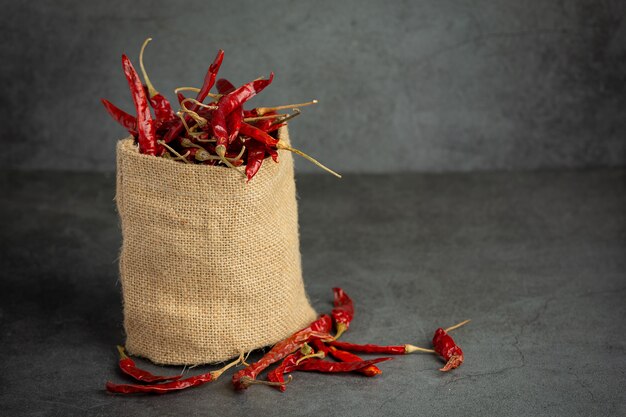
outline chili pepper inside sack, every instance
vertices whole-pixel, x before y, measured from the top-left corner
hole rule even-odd
[[[279,149],[279,163],[267,163],[248,184],[235,170],[222,167],[182,163],[139,153],[131,137],[119,142],[117,149],[117,202],[123,238],[120,260],[120,273],[123,295],[126,347],[130,354],[145,357],[159,364],[196,364],[223,361],[246,351],[274,344],[315,320],[316,314],[310,305],[303,286],[299,245],[297,208],[292,154]],[[279,138],[289,144],[287,128],[279,130]]]

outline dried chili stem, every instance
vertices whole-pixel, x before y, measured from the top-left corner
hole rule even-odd
[[[175,150],[171,147],[164,141],[163,140],[159,140],[158,143],[165,147],[167,149],[172,153],[176,155],[177,157],[182,158],[185,162],[186,163],[191,164],[191,162],[186,159]]]
[[[325,170],[338,178],[342,178],[342,176],[336,172],[325,166],[318,161],[312,157],[299,150],[284,144],[283,142],[279,141],[276,145],[277,149],[287,150],[300,156],[308,160],[317,166]]]
[[[247,123],[250,122],[258,121],[262,120],[271,119],[290,116],[287,114],[275,114],[273,115],[261,116],[244,118],[243,121]]]
[[[298,365],[303,361],[307,359],[314,358],[325,358],[325,354],[323,351],[319,351],[319,352],[314,353],[302,356],[302,357],[297,360],[295,365],[297,366]]]
[[[285,105],[272,107],[262,107],[256,108],[256,111],[259,116],[263,116],[265,113],[286,109],[302,107],[313,105],[318,103],[318,100],[313,100],[308,102]]]
[[[463,326],[471,321],[471,319],[468,319],[445,329],[444,329],[446,333],[451,332],[449,331],[457,329],[462,326]]]
[[[147,86],[150,97],[154,97],[155,95],[159,94],[152,84],[149,78],[145,69],[143,61],[143,57],[144,51],[147,45],[153,38],[147,38],[144,42],[141,48],[139,56],[140,66],[141,71]]]
[[[198,106],[209,109],[210,110],[215,110],[219,107],[215,106],[212,106],[204,104],[193,98],[185,98],[180,104],[185,110],[192,111],[187,109],[184,105],[185,103],[190,102]]]

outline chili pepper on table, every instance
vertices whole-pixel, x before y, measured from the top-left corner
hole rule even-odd
[[[135,69],[126,55],[122,55],[122,66],[130,88],[137,113],[137,119],[138,141],[141,153],[152,155],[156,155],[157,151],[156,134],[154,122],[151,115],[147,98],[143,89],[143,86]]]
[[[439,371],[447,372],[460,366],[464,360],[464,356],[462,351],[460,348],[448,334],[448,332],[457,328],[469,322],[469,319],[456,325],[450,327],[444,330],[443,328],[438,328],[435,332],[432,342],[435,352],[441,356],[446,362],[445,366]]]
[[[213,371],[183,379],[157,384],[150,384],[146,385],[138,384],[116,384],[109,381],[106,384],[107,391],[114,393],[124,394],[141,393],[164,394],[202,385],[216,380],[227,370],[241,362],[243,359],[243,353],[239,358],[216,371]]]
[[[151,105],[154,110],[157,121],[168,121],[178,119],[167,99],[155,89],[148,76],[143,63],[143,54],[147,45],[153,38],[147,38],[141,48],[139,57],[141,70],[148,90],[148,97]]]
[[[319,351],[324,352],[326,356],[331,356],[336,359],[343,362],[351,362],[362,361],[363,359],[356,355],[347,351],[341,350],[333,346],[330,346],[320,340],[317,339],[312,341],[313,347]],[[374,376],[382,373],[382,370],[374,365],[371,365],[361,369],[355,371],[363,374],[367,376]]]
[[[116,121],[127,130],[132,136],[137,137],[138,134],[137,129],[137,125],[136,118],[133,116],[120,109],[107,100],[102,98],[101,101],[107,111],[115,121]]]
[[[268,373],[268,381],[278,384],[274,386],[282,392],[284,392],[286,389],[284,377],[286,369],[293,369],[298,361],[302,356],[301,352],[298,351],[292,354],[291,354],[284,358],[280,365]]]
[[[463,354],[461,350],[447,333],[468,323],[471,320],[467,320],[446,329],[440,328],[436,330],[433,340],[434,349],[428,349],[419,347],[409,344],[384,346],[372,344],[360,344],[332,341],[329,344],[340,349],[352,352],[358,352],[378,354],[408,354],[417,352],[432,353],[440,354],[446,361],[446,367],[439,369],[444,372],[455,368],[461,365],[463,361]]]
[[[255,383],[264,383],[256,380],[257,375],[272,364],[284,358],[302,347],[305,343],[313,338],[321,338],[325,339],[330,337],[329,332],[332,325],[332,320],[328,315],[323,315],[308,326],[273,346],[270,351],[266,354],[258,361],[252,364],[235,374],[231,380],[236,390],[242,390]]]
[[[346,294],[344,290],[338,287],[333,288],[334,296],[334,307],[331,314],[335,322],[336,329],[336,333],[334,340],[338,339],[349,327],[354,315],[354,309],[353,302],[350,297]]]
[[[120,357],[118,364],[121,371],[126,374],[139,381],[149,383],[168,381],[172,381],[180,379],[183,375],[167,376],[159,376],[138,368],[134,360],[127,356],[123,347],[118,345],[117,347]]]
[[[285,372],[288,373],[294,370],[303,371],[314,371],[328,373],[352,372],[375,364],[393,359],[390,357],[385,357],[369,360],[350,362],[331,362],[318,359],[307,359],[294,367],[296,368],[286,367]]]

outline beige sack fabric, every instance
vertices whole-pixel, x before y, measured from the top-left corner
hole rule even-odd
[[[131,139],[124,139],[117,145],[117,202],[123,237],[120,264],[127,349],[132,354],[147,358],[158,364],[196,364],[223,361],[246,351],[273,344],[312,322],[316,316],[306,297],[301,272],[296,198],[292,155],[286,151],[279,151],[279,164],[267,159],[256,176],[248,183],[232,169],[184,163],[140,154]],[[280,137],[288,141],[287,128],[281,128]]]

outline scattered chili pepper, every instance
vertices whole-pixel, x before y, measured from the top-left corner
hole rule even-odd
[[[213,371],[179,380],[157,384],[142,385],[140,384],[116,384],[109,381],[106,384],[107,391],[122,394],[143,393],[160,394],[164,394],[202,385],[216,380],[227,370],[241,362],[243,359],[243,353],[238,359],[225,366],[217,371]]]
[[[120,109],[107,100],[102,98],[101,101],[107,111],[115,121],[116,121],[127,130],[132,136],[137,137],[138,134],[137,129],[137,125],[136,118],[133,116]]]
[[[331,362],[318,359],[309,359],[302,362],[296,366],[294,370],[303,371],[313,371],[329,373],[352,372],[375,364],[393,359],[390,357],[384,357],[382,358],[352,362]],[[288,373],[292,371],[291,367],[286,367],[285,372]]]
[[[236,88],[231,82],[224,78],[219,78],[216,83],[216,87],[218,91],[218,93],[222,94],[222,95],[230,93],[236,89]]]
[[[332,357],[339,360],[343,362],[356,362],[363,361],[363,359],[356,355],[352,353],[346,351],[340,350],[333,346],[329,346],[328,351]],[[373,364],[356,370],[361,373],[369,377],[373,377],[382,373],[382,370]]]
[[[284,379],[285,369],[292,369],[295,367],[296,363],[302,356],[301,351],[296,352],[284,358],[280,365],[268,373],[268,381],[272,382],[277,383],[276,388],[283,392],[286,390],[286,386],[284,384],[285,380]]]
[[[117,347],[120,357],[118,364],[121,371],[139,381],[150,383],[168,381],[172,381],[180,379],[183,375],[167,376],[158,376],[137,367],[133,359],[127,356],[123,347],[118,345]]]
[[[435,351],[431,349],[426,349],[409,344],[399,345],[390,345],[388,346],[372,344],[358,344],[335,341],[331,341],[329,344],[340,349],[352,352],[358,352],[376,354],[408,354],[416,352],[420,352],[435,353]]]
[[[255,363],[238,372],[233,376],[232,381],[235,389],[242,390],[254,383],[258,374],[272,364],[301,348],[303,344],[313,338],[326,338],[330,337],[328,333],[332,324],[331,318],[327,315],[323,315],[307,327],[295,333],[286,339],[273,346],[271,350]]]
[[[462,326],[470,321],[467,320],[456,325],[450,327],[444,330],[443,328],[438,328],[435,332],[432,343],[435,351],[438,354],[446,361],[445,366],[439,371],[447,372],[460,366],[464,360],[464,356],[462,351],[460,348],[448,334],[448,332]]]
[[[137,118],[138,140],[140,151],[145,154],[152,155],[156,155],[157,151],[156,135],[154,122],[151,116],[147,98],[144,92],[142,84],[136,71],[127,56],[123,54],[122,59],[123,68],[130,88],[137,113]]]
[[[350,297],[346,294],[344,290],[338,287],[333,288],[334,296],[334,307],[331,314],[335,322],[336,330],[335,340],[339,338],[349,327],[354,315],[354,311],[353,302]]]

